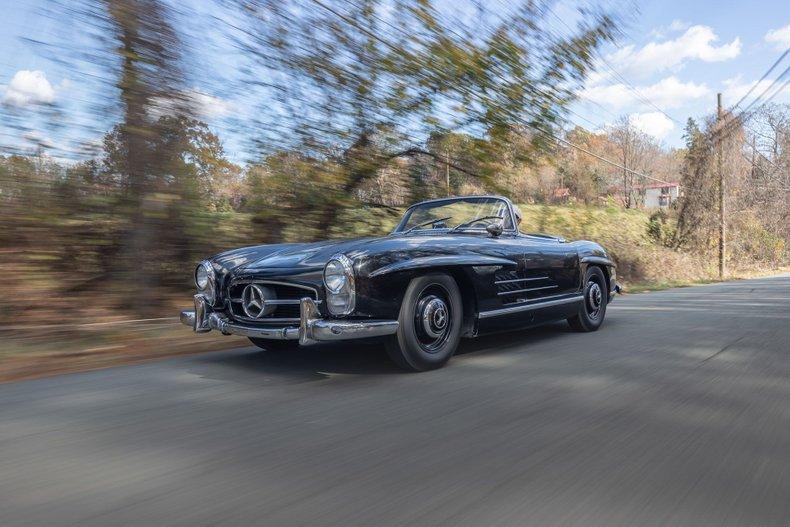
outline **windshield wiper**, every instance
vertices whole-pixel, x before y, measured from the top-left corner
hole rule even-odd
[[[434,219],[415,225],[402,233],[403,234],[407,234],[418,228],[437,223],[450,219],[452,217],[443,217],[445,218]]]
[[[501,216],[481,216],[476,218],[475,218],[466,222],[461,223],[449,230],[449,232],[454,232],[459,229],[470,225],[478,221],[490,219],[498,219],[502,220],[504,218]]]

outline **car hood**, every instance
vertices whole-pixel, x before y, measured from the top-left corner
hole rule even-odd
[[[355,238],[357,239],[336,240],[308,243],[266,245],[247,247],[223,253],[214,257],[213,261],[228,270],[233,270],[237,273],[253,272],[265,269],[299,269],[303,271],[321,269],[331,257],[339,253],[345,253],[378,238]]]
[[[496,254],[500,251],[497,242],[488,236],[459,233],[442,233],[430,234],[396,234],[385,236],[336,240],[308,243],[265,245],[248,247],[226,252],[211,258],[217,271],[222,274],[230,272],[235,275],[248,274],[259,275],[263,273],[275,276],[298,275],[320,271],[332,256],[342,253],[357,261],[375,259],[374,265],[390,263],[395,260],[406,258],[425,257],[466,253]],[[373,270],[366,265],[365,273]],[[375,257],[387,254],[385,259]]]

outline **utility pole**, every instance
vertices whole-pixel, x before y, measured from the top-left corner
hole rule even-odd
[[[726,272],[725,262],[726,244],[726,233],[725,218],[726,214],[725,191],[725,184],[723,166],[723,120],[722,93],[717,93],[717,126],[718,144],[717,161],[719,204],[719,244],[718,248],[719,268],[719,278],[724,279]]]

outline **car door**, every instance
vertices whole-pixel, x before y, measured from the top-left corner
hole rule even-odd
[[[495,277],[496,293],[504,306],[527,302],[532,303],[576,292],[579,284],[579,265],[577,252],[573,246],[556,238],[518,233],[510,237],[502,237],[499,241],[504,245],[509,258],[514,260],[518,265],[514,268],[500,270]]]

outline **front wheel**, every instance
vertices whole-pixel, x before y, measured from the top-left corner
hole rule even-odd
[[[586,332],[596,331],[602,324],[605,316],[607,304],[608,294],[605,277],[603,271],[598,267],[589,267],[585,274],[584,301],[580,304],[577,314],[567,319],[571,327],[577,331]]]
[[[390,357],[401,368],[412,371],[424,371],[441,367],[450,359],[457,349],[461,334],[463,315],[462,298],[456,282],[451,276],[441,273],[435,273],[413,279],[406,290],[399,314],[399,325],[397,333],[386,341],[387,350]]]

